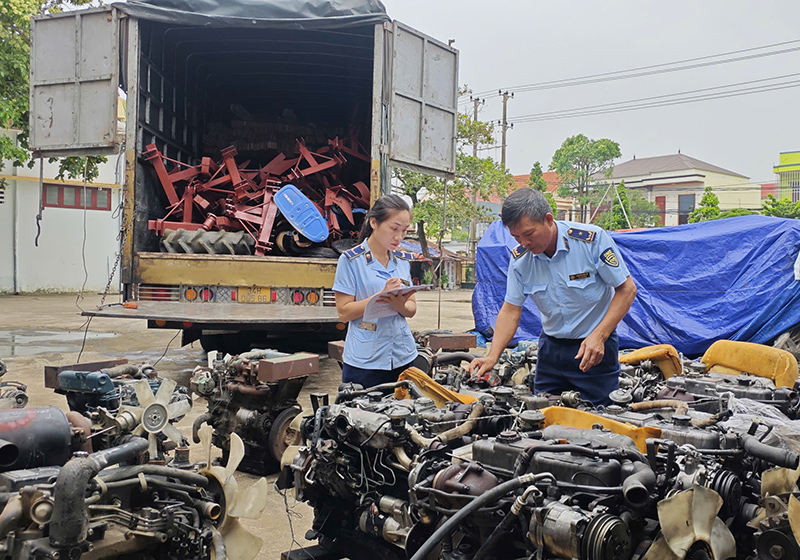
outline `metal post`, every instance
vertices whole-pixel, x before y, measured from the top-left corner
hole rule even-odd
[[[468,248],[470,257],[474,259],[476,251],[476,245],[477,241],[476,237],[477,219],[473,217],[470,221],[469,230],[469,235]],[[477,98],[470,98],[474,105],[473,118],[473,122],[477,122],[478,118],[478,105],[484,103],[484,99]],[[477,150],[478,146],[477,135],[474,136],[473,143],[473,157],[477,159]],[[471,202],[474,207],[477,203],[477,192],[473,189],[471,193]]]
[[[509,99],[514,97],[514,93],[504,92],[500,92],[503,98],[502,120],[501,124],[502,130],[501,164],[502,170],[505,171],[506,167],[506,149],[507,141],[506,143],[507,129],[509,128],[513,128],[513,125],[509,125],[507,121],[507,103]]]
[[[447,182],[445,179],[444,186],[443,208],[442,227],[440,231],[438,243],[439,259],[438,273],[436,276],[436,281],[438,285],[438,300],[437,323],[437,329],[441,329],[441,293],[442,289],[441,284],[441,276],[444,259],[442,240],[446,226],[446,208],[447,186]]]

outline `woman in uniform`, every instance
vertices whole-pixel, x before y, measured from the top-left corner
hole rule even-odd
[[[357,383],[365,388],[397,380],[399,373],[411,366],[417,355],[416,344],[406,321],[416,313],[416,302],[413,294],[381,296],[380,300],[390,305],[397,313],[367,322],[363,318],[367,303],[371,297],[380,292],[397,289],[410,285],[410,266],[411,254],[398,250],[411,221],[411,212],[407,203],[399,196],[390,194],[377,200],[366,216],[359,238],[359,245],[341,255],[338,262],[333,288],[340,321],[349,323],[343,357],[342,376],[343,382]]]

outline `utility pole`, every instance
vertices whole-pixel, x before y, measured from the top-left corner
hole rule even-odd
[[[475,217],[470,220],[469,233],[468,250],[471,258],[475,258],[477,240],[476,239],[476,233],[477,221]],[[473,122],[477,122],[478,118],[478,107],[486,101],[477,97],[469,97],[473,104]],[[473,140],[473,157],[477,158],[478,140],[477,134],[475,134]],[[471,193],[471,202],[475,207],[477,203],[477,192],[473,189]]]
[[[502,121],[500,123],[502,130],[501,166],[504,172],[506,168],[506,145],[507,147],[506,137],[508,128],[513,128],[513,124],[509,125],[507,121],[507,103],[509,99],[514,97],[513,93],[499,91],[499,95],[503,97]]]

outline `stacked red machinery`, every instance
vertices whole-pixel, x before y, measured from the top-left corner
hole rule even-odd
[[[370,191],[367,185],[370,161],[354,134],[344,141],[336,137],[315,152],[310,151],[302,139],[296,141],[297,154],[289,158],[282,152],[261,168],[249,168],[250,161],[236,164],[237,149],[232,146],[221,151],[221,164],[208,157],[203,157],[199,165],[193,166],[165,157],[154,144],[148,145],[142,156],[153,165],[168,201],[165,218],[149,221],[149,228],[161,237],[172,231],[198,232],[203,231],[242,232],[253,241],[254,254],[263,255],[281,252],[293,255],[319,242],[329,245],[339,240],[352,238],[358,230],[364,212],[369,206]],[[285,185],[293,185],[318,211],[327,226],[327,234],[307,237],[301,226],[282,219],[274,196]]]

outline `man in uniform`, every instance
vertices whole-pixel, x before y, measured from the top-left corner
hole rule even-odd
[[[636,295],[636,288],[614,242],[606,231],[596,226],[554,220],[549,204],[543,194],[528,187],[511,193],[502,205],[501,220],[519,244],[513,251],[508,273],[505,301],[497,317],[491,349],[487,357],[474,359],[467,369],[480,378],[491,370],[515,334],[519,324],[523,304],[527,297],[532,297],[541,313],[542,324],[534,386],[535,393],[559,394],[567,390],[576,390],[595,406],[610,404],[609,393],[618,388],[619,370],[617,325],[627,313]]]

